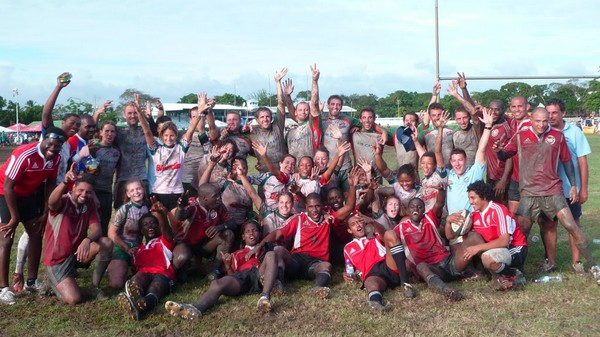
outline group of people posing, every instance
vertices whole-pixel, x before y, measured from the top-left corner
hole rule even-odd
[[[486,108],[471,100],[463,74],[450,84],[448,92],[462,104],[452,113],[456,124],[448,124],[450,115],[438,101],[441,84],[436,83],[427,112],[405,114],[403,126],[392,132],[377,124],[374,109],[361,108],[358,120],[342,114],[343,100],[338,94],[329,97],[325,106],[319,99],[319,70],[313,65],[311,101],[292,104],[293,82],[286,77],[286,67],[275,73],[278,103],[276,116],[264,106],[255,111],[256,124],[243,123],[238,112],[227,112],[224,129],[218,130],[212,110],[216,102],[201,91],[197,106],[189,111],[189,127],[182,135],[158,101],[154,102],[159,118],[152,118],[150,101],[141,106],[137,95],[122,110],[127,126],[119,129],[113,121],[97,122],[112,102],[106,102],[91,115],[65,114],[59,127],[54,127],[53,109],[60,92],[71,83],[61,74],[43,109],[41,141],[17,147],[0,169],[0,303],[15,304],[15,292],[42,291],[45,285],[61,300],[72,305],[82,301],[77,269],[93,266],[92,291],[97,299],[107,298],[100,286],[106,271],[109,287],[122,290],[117,300],[131,319],[138,319],[171,292],[173,285],[201,275],[211,281],[209,288],[195,304],[165,302],[168,313],[186,319],[196,319],[217,303],[221,295],[233,296],[251,292],[260,293],[256,308],[262,312],[272,311],[271,294],[284,292],[286,282],[297,278],[315,280],[311,292],[318,298],[329,298],[332,264],[344,266],[343,278],[346,283],[359,283],[366,289],[368,306],[377,310],[385,309],[382,292],[399,286],[407,299],[418,295],[409,280],[421,280],[447,300],[460,301],[465,295],[448,284],[454,280],[488,278],[502,291],[525,286],[523,270],[527,255],[527,239],[533,222],[539,223],[547,256],[541,268],[546,273],[556,269],[557,220],[569,231],[574,273],[587,274],[579,255],[583,256],[595,281],[600,283],[600,269],[591,255],[579,223],[582,205],[588,198],[588,172],[586,156],[592,152],[580,129],[565,122],[565,104],[557,98],[531,111],[526,97],[512,97],[506,116],[504,102],[495,99]],[[19,240],[12,288],[8,285],[10,256],[16,227],[21,222],[26,230]],[[41,257],[46,268],[46,283],[37,281]],[[256,156],[256,174],[249,175],[247,156]],[[285,130],[286,111],[297,124]]]

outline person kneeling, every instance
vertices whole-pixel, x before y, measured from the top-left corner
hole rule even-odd
[[[62,301],[73,305],[81,302],[82,298],[80,289],[76,282],[77,268],[88,266],[96,256],[96,266],[94,271],[92,283],[96,298],[101,299],[107,298],[99,288],[100,280],[111,258],[112,248],[112,241],[106,237],[102,237],[102,230],[93,196],[94,192],[92,183],[83,178],[78,178],[75,174],[75,164],[65,176],[65,181],[56,187],[51,194],[48,200],[49,213],[45,233],[43,253],[49,284],[54,292]],[[63,194],[71,182],[74,182],[73,191]]]

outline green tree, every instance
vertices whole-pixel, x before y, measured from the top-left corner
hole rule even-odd
[[[299,91],[296,95],[295,100],[298,101],[309,101],[311,98],[311,91],[309,90],[302,90],[304,91]]]
[[[198,101],[198,95],[194,93],[190,93],[184,96],[179,99],[178,103],[187,103],[196,104]]]
[[[600,82],[597,80],[592,80],[588,82],[588,88],[586,98],[584,104],[584,109],[588,112],[594,112],[598,113],[600,110]]]
[[[229,93],[225,93],[222,95],[218,95],[214,97],[218,104],[227,104],[241,106],[245,101],[245,99],[241,96]],[[197,99],[196,97],[196,101],[197,103]]]
[[[82,101],[76,98],[71,97],[67,99],[67,104],[58,106],[55,110],[56,112],[56,116],[59,117],[65,114],[70,113],[74,113],[79,115],[84,114],[92,114],[94,111],[92,104],[87,102]]]
[[[261,89],[256,92],[251,94],[249,98],[257,100],[259,106],[272,106],[277,105],[277,95],[268,93],[266,89]]]
[[[482,106],[489,107],[490,102],[494,100],[500,100],[504,102],[505,107],[508,107],[508,99],[504,92],[494,89],[490,89],[480,93],[478,92],[473,92],[471,95],[472,99],[478,101]]]
[[[523,96],[528,99],[532,93],[531,87],[529,84],[521,82],[510,82],[501,86],[500,91],[503,97],[510,99],[515,96]]]

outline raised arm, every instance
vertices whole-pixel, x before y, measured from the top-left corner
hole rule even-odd
[[[336,212],[336,218],[342,221],[354,211],[356,204],[356,186],[358,179],[358,170],[361,168],[355,167],[348,173],[348,179],[349,189],[345,205]]]
[[[467,88],[467,83],[466,78],[463,71],[461,75],[461,73],[457,72],[458,76],[457,81],[462,93],[462,95],[466,101],[467,101],[473,106],[475,105],[474,101],[473,101]]]
[[[61,78],[65,78],[66,75],[68,75],[68,72],[62,72],[57,78],[55,87],[45,103],[42,110],[42,125],[45,129],[53,126],[53,121],[52,112],[56,102],[58,96],[63,88],[64,88],[70,84],[71,80],[63,82],[62,83]]]
[[[281,124],[281,122],[285,123],[285,106],[284,102],[282,85],[281,81],[285,76],[287,73],[287,68],[285,67],[280,70],[281,71],[276,71],[274,76],[276,89],[277,91],[277,95],[279,118]]]
[[[493,123],[493,117],[491,111],[483,107],[483,118],[478,118],[484,125],[484,129],[479,142],[477,151],[476,155],[476,159],[481,166],[485,165],[487,161],[485,155],[487,145],[490,136]]]
[[[146,117],[142,112],[139,105],[139,94],[134,93],[134,103],[138,117],[140,123],[143,131],[147,146],[150,148],[155,146],[156,142],[153,134],[150,128],[150,126]]]
[[[202,175],[199,180],[198,186],[199,186],[210,181],[210,177],[215,167],[221,158],[221,155],[217,146],[213,146],[210,153],[207,168],[203,171]]]
[[[253,187],[248,179],[249,178],[245,175],[240,167],[236,167],[236,171],[238,179],[242,182],[242,184],[252,201],[254,206],[259,212],[262,208],[263,203],[262,200]]]
[[[375,155],[375,164],[382,177],[388,177],[392,171],[388,168],[387,164],[383,158],[383,146],[378,143],[373,146],[373,147]]]
[[[197,127],[200,120],[200,115],[206,112],[208,108],[207,101],[207,96],[206,92],[199,92],[198,95],[198,113],[196,117],[192,119],[191,123],[188,128],[184,135],[184,139],[188,145],[190,143],[194,132]]]
[[[274,165],[270,160],[267,155],[267,150],[268,144],[263,145],[257,142],[252,142],[252,147],[257,155],[261,156],[264,158],[265,164],[270,172],[280,181],[284,181],[283,174],[278,168],[277,169]]]
[[[329,181],[329,180],[335,171],[338,166],[338,162],[343,158],[344,154],[350,150],[351,144],[347,142],[345,142],[337,146],[337,152],[327,169],[323,174],[322,176],[325,181]]]
[[[106,101],[96,109],[92,116],[92,117],[97,124],[98,122],[100,115],[106,112],[109,106],[110,107],[112,104],[112,100],[108,100]]]
[[[315,63],[314,66],[310,66],[312,77],[311,95],[310,110],[311,116],[316,117],[320,115],[321,111],[319,103],[319,90],[318,81],[320,76],[320,72]]]
[[[447,122],[450,115],[445,111],[444,111],[441,118],[436,122],[435,121],[434,126],[438,129],[438,133],[436,138],[435,149],[435,156],[438,168],[444,168],[446,164],[443,159],[442,151],[443,129]]]
[[[295,110],[295,109],[291,95],[294,91],[294,87],[293,83],[291,79],[288,79],[284,81],[282,86],[284,103],[285,103],[285,108],[286,106],[291,117],[296,115]],[[292,118],[295,122],[296,120]]]
[[[154,103],[156,108],[157,108],[158,112],[157,114],[157,118],[161,117],[165,115],[164,107],[162,103],[159,98],[156,98]]]
[[[163,204],[157,200],[155,196],[151,196],[150,200],[152,204],[150,210],[149,210],[158,220],[161,231],[162,234],[167,241],[173,241],[174,236],[173,231],[170,225],[168,216],[169,212]]]
[[[432,92],[432,96],[428,105],[428,106],[432,104],[433,103],[438,103],[441,90],[441,83],[439,79],[438,78],[434,84]]]

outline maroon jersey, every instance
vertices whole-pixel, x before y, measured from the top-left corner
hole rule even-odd
[[[527,119],[524,120],[519,123],[517,123],[514,119],[511,127],[513,131],[512,133],[513,137],[515,136],[517,132],[528,129],[531,125],[531,122],[528,116]],[[521,181],[520,180],[519,172],[520,168],[519,157],[514,157],[513,160],[513,166],[512,170],[511,179],[517,182]]]
[[[435,264],[441,261],[450,254],[446,249],[445,245],[437,229],[439,221],[432,210],[426,213],[421,221],[420,226],[416,226],[408,219],[399,223],[394,230],[402,240],[404,247],[406,256],[415,266],[422,262],[429,264]]]
[[[519,180],[520,192],[521,197],[563,195],[562,184],[558,171],[559,160],[562,162],[569,162],[571,158],[564,135],[561,131],[549,127],[539,138],[530,126],[529,128],[517,132],[511,139],[504,149],[508,156],[513,156],[518,153],[518,159],[512,162],[519,162],[523,165]]]
[[[323,216],[319,222],[313,221],[304,211],[291,217],[280,230],[284,237],[287,238],[293,235],[294,240],[291,253],[303,253],[324,261],[329,261],[329,237],[332,224],[324,220]],[[332,213],[326,212],[332,215]]]
[[[207,210],[200,206],[197,200],[190,198],[191,203],[186,210],[188,215],[192,215],[186,220],[185,220],[176,236],[178,238],[182,238],[187,244],[192,245],[196,244],[207,238],[206,233],[206,229],[212,226],[216,226],[230,220],[227,210],[221,203],[214,209]]]
[[[151,240],[145,244],[140,244],[134,254],[132,262],[138,272],[157,274],[161,274],[166,276],[173,280],[175,279],[175,271],[172,262],[174,243],[168,240],[163,236]]]
[[[386,258],[386,250],[385,245],[377,233],[374,238],[370,239],[365,237],[359,238],[355,238],[344,247],[344,256],[345,260],[349,260],[359,273],[363,281],[369,273],[373,266]]]
[[[508,143],[512,135],[512,131],[508,120],[504,117],[505,121],[493,125],[485,151],[487,159],[487,178],[497,181],[501,179],[505,169],[506,163],[503,161],[499,160],[493,148],[496,141],[500,140],[500,146],[503,147]]]
[[[527,246],[526,239],[519,226],[518,227],[512,215],[506,206],[490,200],[488,207],[481,212],[477,211],[473,211],[473,221],[472,230],[480,234],[487,243],[496,239],[501,235],[507,233],[511,235],[510,246]]]
[[[10,158],[0,166],[0,195],[5,195],[4,184],[7,177],[15,181],[14,192],[17,196],[22,197],[31,196],[47,178],[56,179],[60,162],[60,155],[56,155],[53,159],[47,161],[41,152],[39,141],[34,143],[23,145],[18,147],[12,152]]]
[[[89,198],[85,204],[79,205],[72,201],[70,192],[62,196],[58,209],[55,211],[50,210],[49,213],[45,231],[43,253],[43,261],[46,266],[54,266],[63,262],[70,256],[76,253],[78,247],[87,235],[89,224],[99,224],[99,218],[96,205],[93,199]]]

